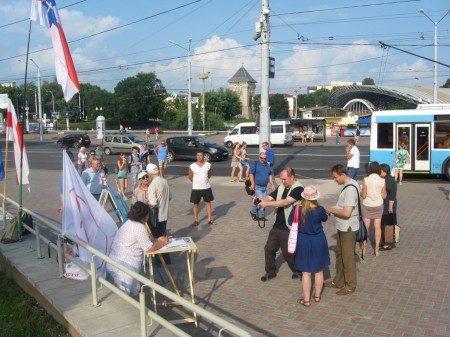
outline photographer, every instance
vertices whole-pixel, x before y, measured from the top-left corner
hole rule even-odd
[[[270,166],[267,162],[267,156],[265,152],[260,152],[258,161],[253,161],[250,166],[249,175],[250,183],[251,181],[250,189],[255,191],[255,197],[260,199],[267,195],[266,194],[267,185],[270,181],[272,191],[275,190],[275,186],[272,173]],[[259,220],[264,220],[264,209],[258,205],[254,203],[250,211],[250,215],[254,221]]]
[[[347,164],[348,176],[352,179],[356,180],[360,164],[360,152],[358,148],[354,139],[349,139],[347,142],[346,152],[346,156],[348,160]]]
[[[265,282],[276,277],[276,267],[275,260],[277,251],[281,248],[282,253],[289,267],[293,273],[292,278],[296,280],[300,276],[294,267],[294,254],[288,254],[288,242],[290,227],[288,224],[288,218],[292,208],[301,198],[301,194],[303,191],[303,187],[295,178],[295,173],[293,169],[289,167],[284,167],[280,173],[280,177],[283,186],[279,186],[269,195],[261,199],[258,206],[264,208],[270,206],[276,207],[276,214],[274,226],[270,231],[266,244],[264,248],[265,252],[265,268],[266,274],[261,277],[261,281]],[[256,195],[253,202],[258,202]]]

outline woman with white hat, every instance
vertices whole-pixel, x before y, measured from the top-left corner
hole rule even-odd
[[[320,193],[315,186],[311,185],[305,188],[301,195],[302,197],[301,203],[295,206],[292,210],[289,217],[288,222],[291,226],[295,218],[298,223],[298,231],[297,244],[295,252],[295,261],[294,266],[296,270],[302,270],[303,298],[298,298],[297,303],[307,307],[311,306],[311,289],[312,287],[311,274],[314,273],[315,284],[314,288],[315,290],[313,298],[315,302],[320,302],[324,282],[323,269],[330,264],[330,258],[327,241],[323,229],[322,222],[327,221],[328,217],[324,208],[317,203],[320,197]]]

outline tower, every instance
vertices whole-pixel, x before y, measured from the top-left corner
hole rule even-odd
[[[242,110],[241,114],[243,117],[248,119],[255,118],[252,107],[252,99],[254,95],[257,81],[252,78],[252,77],[242,65],[239,69],[228,81],[228,89],[234,91],[239,95],[242,105]]]

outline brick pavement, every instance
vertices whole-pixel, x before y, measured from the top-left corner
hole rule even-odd
[[[228,182],[228,177],[212,177],[212,186],[216,199],[213,203],[215,218],[220,225],[208,226],[204,208],[200,208],[200,226],[196,228],[188,226],[193,222],[191,206],[188,202],[190,185],[187,178],[168,176],[173,198],[171,202],[169,228],[173,236],[191,236],[199,247],[195,267],[195,290],[197,304],[249,331],[254,336],[450,336],[449,300],[450,278],[449,258],[450,232],[448,228],[450,222],[449,201],[445,199],[446,193],[450,192],[450,183],[435,179],[406,181],[399,188],[399,223],[402,227],[401,241],[394,250],[382,253],[376,259],[369,250],[365,261],[358,260],[358,287],[355,294],[339,298],[331,289],[325,289],[320,303],[313,303],[309,309],[296,304],[296,299],[301,296],[301,281],[291,279],[291,273],[282,258],[278,258],[279,274],[275,279],[265,283],[260,282],[260,276],[264,274],[264,257],[263,248],[272,223],[261,229],[250,218],[248,212],[250,202],[241,184]],[[51,219],[60,221],[55,205],[58,201],[58,179],[53,171],[32,171],[30,178],[32,185],[31,195],[24,191],[24,206]],[[82,322],[72,323],[83,328],[78,331],[83,336],[104,336],[121,335],[124,329],[104,319],[105,327],[89,328],[88,318]],[[321,205],[334,204],[340,188],[330,180],[312,180],[301,180],[304,184],[315,183],[322,192]],[[178,283],[186,292],[187,288],[187,278],[184,268],[184,256],[174,256],[174,264],[170,267]],[[325,229],[333,262],[325,273],[327,279],[334,274],[334,259],[335,239],[334,220],[330,219],[325,225]],[[218,336],[216,329],[202,320],[199,330],[188,324],[179,326],[193,336]],[[55,289],[67,284],[82,289],[83,299],[88,302],[84,287],[76,281],[67,280],[53,281],[46,287]],[[93,311],[101,316],[116,302],[104,293],[102,309]],[[129,317],[128,335],[139,335],[131,332],[136,326],[135,319]],[[156,329],[151,336],[171,336],[163,329]],[[63,306],[59,309],[70,318],[71,307]],[[8,189],[11,197],[16,198],[13,185],[9,182]],[[45,296],[51,296],[57,290],[48,289]],[[119,305],[129,315],[127,306]]]

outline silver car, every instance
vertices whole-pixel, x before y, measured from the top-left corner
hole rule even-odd
[[[142,144],[147,144],[149,151],[154,149],[154,144],[146,141],[142,139],[135,135],[129,134],[108,134],[103,137],[102,144],[103,151],[105,155],[117,154],[121,152],[127,153],[131,153],[131,149],[134,147],[138,147],[140,150]]]

